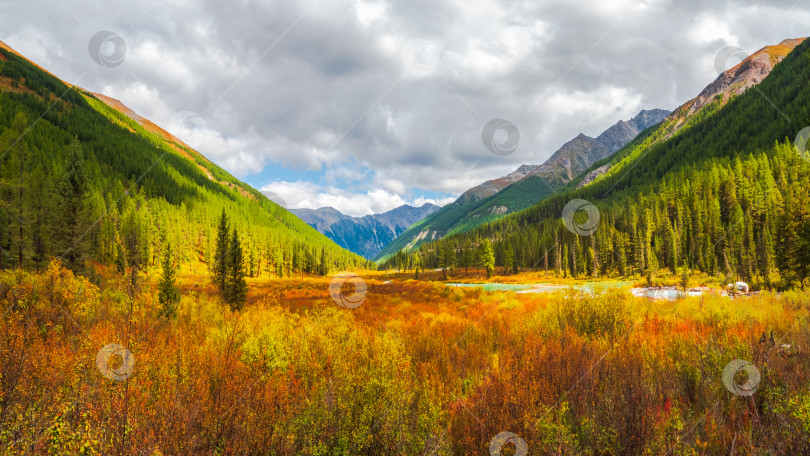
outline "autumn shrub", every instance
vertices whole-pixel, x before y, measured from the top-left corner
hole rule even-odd
[[[527,294],[455,288],[412,281],[386,284],[371,278],[364,304],[354,309],[341,308],[328,296],[329,279],[254,280],[246,309],[234,313],[206,286],[187,279],[181,284],[182,297],[174,320],[156,318],[155,284],[145,277],[132,297],[122,282],[102,281],[102,290],[54,264],[40,274],[0,271],[0,455],[32,454],[333,455],[486,455],[492,438],[505,430],[524,438],[532,455],[707,455],[734,454],[810,455],[810,369],[807,291],[733,299],[713,295],[679,300],[666,312],[621,290]],[[95,363],[99,350],[109,343],[130,349],[136,362],[128,378],[118,381],[106,377]],[[755,394],[743,397],[730,392],[723,378],[723,369],[733,359],[749,360],[761,375]]]
[[[572,289],[565,297],[565,301],[559,304],[560,325],[573,327],[580,334],[591,337],[608,337],[612,338],[623,333],[629,329],[629,321],[630,313],[628,307],[628,295],[622,290],[608,290],[591,296],[586,292]]]

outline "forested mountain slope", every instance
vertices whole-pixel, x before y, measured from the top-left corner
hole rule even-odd
[[[707,106],[676,129],[667,123],[635,142],[608,161],[608,172],[578,189],[575,181],[541,203],[467,234],[452,236],[424,246],[418,254],[425,267],[480,261],[475,254],[487,238],[494,243],[495,263],[513,269],[524,267],[555,270],[564,275],[589,276],[645,274],[652,277],[662,268],[675,271],[683,267],[758,283],[782,284],[806,279],[810,274],[810,174],[810,165],[791,143],[810,122],[810,43],[805,41],[788,54],[755,89],[743,90],[723,101],[715,97]],[[573,222],[582,228],[599,221],[592,235],[579,235],[565,228],[561,219],[564,207],[575,198],[589,201],[598,209],[599,220],[583,220],[583,210]],[[745,64],[729,71],[736,73],[745,69]],[[675,114],[687,112],[689,103]],[[404,261],[414,263],[412,255]]]
[[[498,179],[488,181],[465,192],[458,199],[409,229],[380,252],[376,260],[382,260],[402,249],[410,249],[424,242],[434,240],[449,234],[454,234],[466,231],[503,216],[526,208],[536,203],[586,169],[595,162],[609,157],[631,141],[643,131],[660,123],[670,112],[654,108],[654,110],[644,110],[628,121],[621,120],[595,138],[581,134],[565,144],[542,165],[524,165],[508,175]]]
[[[363,259],[344,250],[251,187],[243,183],[155,125],[128,110],[114,100],[66,84],[2,45],[0,49],[0,143],[3,153],[0,157],[0,267],[42,268],[49,257],[60,257],[68,267],[81,272],[88,259],[109,264],[123,259],[144,269],[156,265],[160,254],[170,244],[178,260],[203,273],[212,256],[216,218],[226,210],[235,229],[240,233],[249,272],[255,274],[266,272],[288,275],[297,270],[315,271],[322,259],[332,269],[341,269],[364,263]]]

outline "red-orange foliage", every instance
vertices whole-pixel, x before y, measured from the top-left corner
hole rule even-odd
[[[809,451],[810,411],[808,343],[806,294],[737,301],[714,299],[685,301],[673,317],[652,316],[643,302],[618,291],[592,297],[583,294],[527,295],[464,290],[411,281],[384,283],[369,275],[367,300],[357,309],[340,308],[329,298],[328,279],[312,278],[253,281],[247,308],[234,314],[203,287],[182,285],[184,295],[175,321],[159,320],[151,283],[130,301],[121,285],[109,280],[101,289],[53,264],[42,275],[7,271],[0,273],[0,454],[277,454],[431,454],[486,455],[491,438],[505,430],[525,439],[531,454],[728,454],[731,448],[743,453],[802,454]],[[734,358],[750,359],[763,375],[758,391],[748,398],[732,395],[722,383],[723,366]],[[130,377],[120,383],[104,377],[96,366],[96,353],[108,343],[118,343],[131,351],[137,361]],[[777,345],[759,344],[760,334],[774,329]]]

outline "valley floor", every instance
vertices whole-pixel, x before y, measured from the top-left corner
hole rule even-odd
[[[427,272],[428,281],[412,281],[412,274],[359,271],[357,278],[315,277],[247,280],[251,290],[244,311],[232,312],[219,301],[202,270],[178,274],[182,298],[174,319],[159,318],[154,277],[143,278],[139,291],[130,299],[124,278],[104,271],[98,287],[54,264],[43,274],[0,271],[0,455],[40,454],[461,455],[488,455],[502,446],[504,456],[525,442],[529,454],[630,455],[810,454],[810,331],[806,323],[810,310],[810,291],[793,291],[732,300],[711,295],[663,303],[634,297],[624,288],[591,294],[575,290],[531,294],[453,287],[434,282],[442,272]],[[476,281],[477,277],[455,275],[450,281]]]

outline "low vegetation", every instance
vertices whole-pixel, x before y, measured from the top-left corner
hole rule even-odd
[[[42,272],[0,271],[0,454],[113,454],[400,455],[487,455],[491,439],[504,430],[525,439],[530,454],[626,455],[807,454],[810,450],[809,332],[810,290],[737,299],[709,296],[678,301],[674,309],[631,297],[624,289],[592,295],[575,291],[536,295],[453,288],[437,283],[390,278],[375,271],[362,274],[369,288],[360,308],[342,308],[329,297],[330,278],[247,278],[250,289],[244,309],[234,313],[209,280],[181,267],[175,277],[181,296],[172,315],[167,315],[158,290],[166,287],[165,273],[144,275],[133,293],[126,277],[104,267],[98,271],[98,286],[53,262]],[[752,396],[734,395],[723,381],[723,368],[734,359],[749,360],[762,376]],[[134,366],[116,356],[98,364],[99,351],[110,343],[131,350]]]

